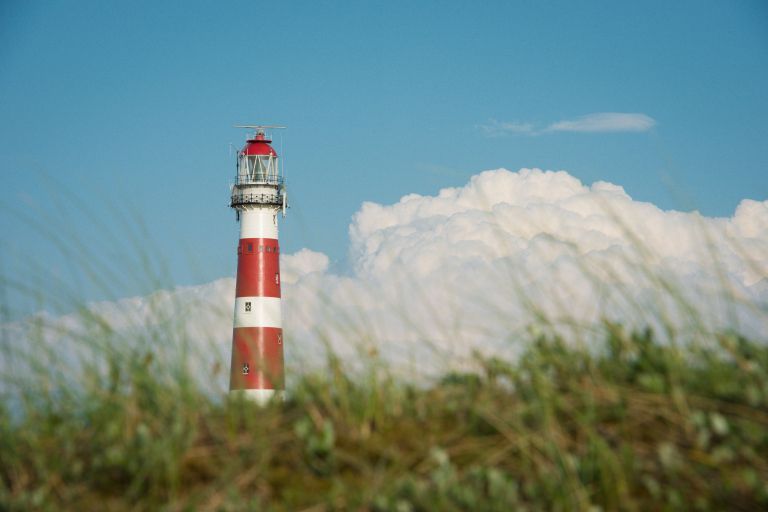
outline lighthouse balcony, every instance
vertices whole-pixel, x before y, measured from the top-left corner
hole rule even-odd
[[[285,179],[281,176],[266,174],[254,173],[256,174],[240,175],[236,175],[235,180],[235,185],[280,185],[284,184]]]
[[[242,193],[234,193],[231,197],[230,207],[244,206],[247,205],[266,205],[283,206],[283,194],[279,193],[264,193],[244,192]]]

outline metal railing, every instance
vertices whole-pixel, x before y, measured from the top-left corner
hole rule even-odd
[[[281,206],[283,203],[283,194],[246,193],[238,193],[231,196],[230,208],[241,205],[256,204],[261,204]]]
[[[267,176],[258,174],[254,176],[242,175],[235,175],[235,185],[282,185],[285,181],[282,176]]]

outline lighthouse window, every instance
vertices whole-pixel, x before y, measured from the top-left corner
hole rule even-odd
[[[259,245],[258,250],[260,253],[263,252],[264,247],[263,245]]]
[[[275,283],[279,285],[280,283],[279,277],[279,273],[275,273]]]
[[[250,312],[251,310],[251,302],[245,302],[245,310],[246,312]]]
[[[253,252],[253,245],[252,243],[248,243],[247,246],[247,251],[250,252],[248,253]]]
[[[271,248],[270,246],[266,246],[266,252],[271,252]]]

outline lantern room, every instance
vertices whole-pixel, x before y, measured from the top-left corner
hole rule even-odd
[[[278,155],[269,143],[273,142],[267,138],[263,130],[258,130],[253,138],[248,140],[245,147],[239,152],[237,164],[237,184],[267,184],[276,185],[280,183],[280,177],[278,161]]]

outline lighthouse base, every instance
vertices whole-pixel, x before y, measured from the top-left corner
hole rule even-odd
[[[241,397],[246,400],[251,401],[260,405],[265,405],[273,400],[282,401],[285,399],[285,390],[263,389],[236,389],[234,390],[230,390],[230,395],[234,397]]]

